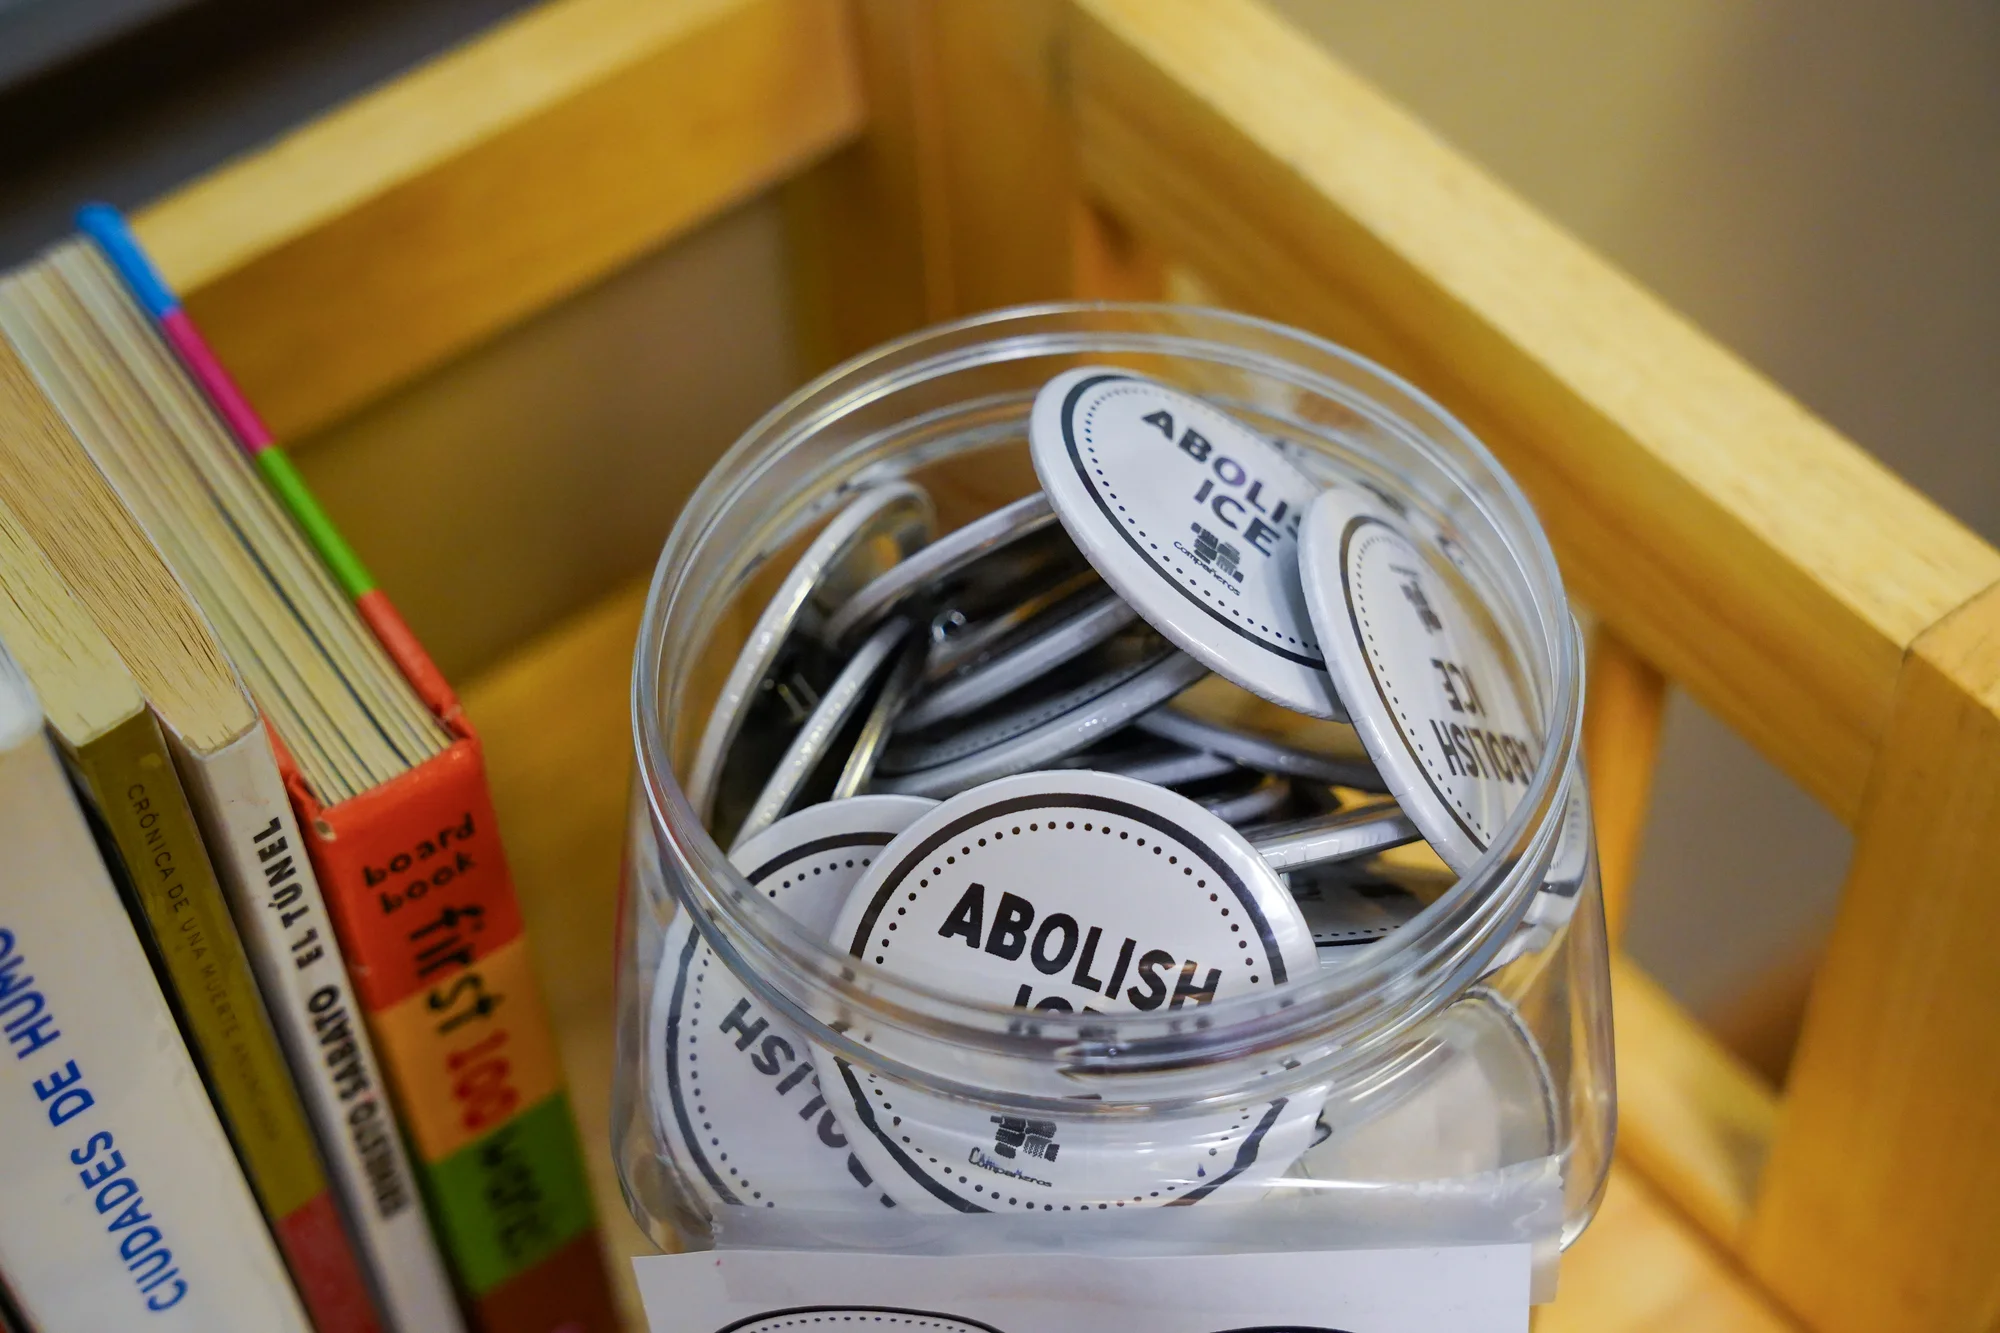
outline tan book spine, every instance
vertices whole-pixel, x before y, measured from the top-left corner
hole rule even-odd
[[[68,755],[123,860],[164,981],[240,1160],[319,1333],[380,1327],[334,1202],[298,1094],[157,719],[144,711]]]

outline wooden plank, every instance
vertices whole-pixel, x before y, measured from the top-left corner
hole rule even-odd
[[[922,0],[852,0],[853,31],[868,113],[866,124],[856,141],[784,185],[794,309],[801,361],[813,372],[952,313],[942,139],[932,6]]]
[[[1083,295],[1158,295],[1161,269],[1156,258],[1136,252],[1083,204],[1078,189],[1058,60],[1064,8],[1060,0],[855,0],[857,41],[870,115],[861,139],[787,188],[796,297],[804,361],[816,370],[916,327],[1001,306]]]
[[[147,208],[134,220],[138,233],[279,437],[294,439],[791,174],[858,132],[864,114],[840,0],[553,0]]]
[[[2000,1314],[2000,972],[1994,963],[2000,916],[1992,869],[2000,855],[2000,591],[1995,589],[1921,637],[1901,674],[1890,730],[1863,811],[1840,913],[1813,990],[1746,1256],[1753,1269],[1813,1324],[1835,1333],[1991,1328]]]
[[[482,736],[492,794],[556,1034],[581,1137],[608,1265],[614,1275],[625,1325],[636,1333],[646,1328],[628,1260],[656,1251],[627,1211],[609,1151],[610,1096],[615,1020],[613,956],[614,920],[631,769],[630,690],[632,652],[646,588],[637,582],[585,610],[469,684],[461,697]]]
[[[1068,67],[1085,187],[1194,267],[1232,302],[1351,342],[1407,371],[1484,435],[1535,499],[1574,588],[1642,655],[1683,684],[1845,819],[1854,819],[1888,715],[1902,653],[1923,629],[2000,578],[2000,555],[1666,307],[1492,181],[1254,0],[1075,0]]]
[[[1631,884],[1648,814],[1666,695],[1665,677],[1601,622],[1592,632],[1587,669],[1586,706],[1583,737],[1585,768],[1590,780],[1600,874],[1609,937],[1614,946],[1622,936]]]
[[[1175,280],[1170,259],[1140,233],[1092,201],[1079,197],[1072,206],[1072,233],[1073,295],[1078,299],[1116,301],[1156,302],[1168,300]]]
[[[451,679],[464,681],[652,566],[684,501],[731,442],[794,386],[790,358],[779,355],[792,331],[783,276],[783,221],[775,202],[761,198],[468,351],[416,382],[300,442],[299,464],[313,488]]]
[[[1602,1205],[1591,1227],[1564,1256],[1556,1301],[1534,1312],[1533,1333],[1779,1333],[1796,1328],[1722,1254],[1699,1235],[1649,1185],[1626,1166],[1615,1163]]]
[[[1062,0],[957,0],[933,7],[943,122],[944,189],[949,211],[948,254],[952,313],[964,314],[1006,305],[1070,297],[1076,290],[1073,247],[1078,197],[1071,128],[1061,91],[1058,59],[1065,6]]]
[[[1726,1050],[1628,958],[1614,954],[1612,977],[1619,1102],[1619,1156],[1721,1246],[1732,1250],[1743,1236],[1777,1120],[1779,1102],[1773,1089]]]

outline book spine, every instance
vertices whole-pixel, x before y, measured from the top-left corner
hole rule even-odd
[[[0,758],[0,995],[0,1267],[24,1321],[44,1331],[148,1328],[166,1333],[311,1333],[260,1214],[52,746],[39,735]]]
[[[106,205],[87,205],[77,214],[79,227],[96,242],[355,602],[359,613],[420,698],[461,740],[416,770],[339,808],[340,837],[289,763],[286,778],[405,1122],[419,1148],[420,1172],[457,1276],[476,1299],[477,1323],[487,1333],[612,1330],[617,1322],[591,1223],[588,1191],[544,1007],[537,992],[512,886],[495,831],[479,748],[449,685],[306,486],[118,215]],[[395,912],[422,903],[435,888],[439,914],[428,930],[407,930]],[[441,856],[448,832],[465,830],[455,858],[423,867],[430,878],[403,879],[413,865]],[[372,901],[371,874],[394,878],[400,887]],[[510,994],[514,1008],[498,1022],[493,1013]],[[469,942],[449,945],[444,937],[464,929]],[[479,863],[460,875],[476,844]],[[465,1044],[468,1027],[485,1043]]]
[[[71,756],[128,869],[137,907],[192,1049],[318,1333],[378,1333],[380,1325],[332,1196],[299,1100],[213,868],[153,714],[141,713]]]
[[[387,1324],[406,1333],[462,1333],[464,1324],[424,1208],[380,1070],[319,885],[292,813],[266,730],[262,725],[213,755],[196,756],[176,746],[176,759],[276,1028],[315,1127],[346,1221]]]
[[[454,1272],[472,1300],[475,1324],[486,1333],[611,1333],[617,1322],[597,1246],[587,1182],[554,1043],[497,831],[478,742],[468,735],[417,769],[330,810],[318,810],[295,773],[287,777],[339,937],[418,1162],[418,1170]]]

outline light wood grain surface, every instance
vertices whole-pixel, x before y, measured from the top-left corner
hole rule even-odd
[[[1752,1268],[1818,1328],[1844,1333],[1990,1329],[2000,1320],[2000,1031],[2000,898],[1993,869],[2000,854],[2000,589],[1948,618],[1919,641],[1902,676],[1888,739],[1864,808],[1838,920],[1817,978],[1788,1080],[1786,1102],[1746,1253]]]
[[[1657,668],[1640,656],[1612,629],[1600,623],[1591,631],[1586,673],[1586,707],[1583,738],[1585,768],[1590,782],[1594,823],[1608,936],[1614,945],[1622,938],[1631,887],[1649,811],[1666,697],[1666,681]]]
[[[1856,816],[1904,651],[1927,626],[2000,578],[2000,556],[1749,368],[1475,168],[1309,41],[1252,0],[1077,0],[1067,59],[1085,186],[1201,272],[1233,303],[1332,335],[1402,366],[1478,429],[1534,497],[1573,586],[1636,650],[1690,690],[1846,820]]]
[[[1766,1300],[1725,1254],[1709,1244],[1630,1166],[1615,1165],[1595,1223],[1563,1257],[1557,1300],[1533,1312],[1533,1333],[1788,1333],[1798,1327]]]
[[[800,358],[814,372],[950,313],[949,263],[935,40],[935,6],[924,0],[855,0],[850,6],[854,50],[868,113],[863,129],[849,145],[785,184],[780,191],[789,225],[789,265]]]
[[[148,207],[133,220],[137,233],[281,440],[298,437],[788,176],[858,132],[863,113],[842,6],[835,0],[555,0]]]
[[[1082,291],[1075,271],[1079,198],[1055,55],[1065,7],[1060,0],[854,0],[860,70],[871,115],[857,142],[786,188],[803,359],[815,369],[928,323],[1000,306],[1068,297]]]
[[[1619,1100],[1619,1154],[1722,1248],[1733,1250],[1741,1241],[1776,1127],[1778,1100],[1775,1090],[1739,1061],[1628,958],[1614,954],[1612,977]]]

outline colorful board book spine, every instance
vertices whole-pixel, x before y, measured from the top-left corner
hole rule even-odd
[[[79,212],[79,226],[100,248],[315,546],[404,677],[455,739],[446,750],[389,782],[331,807],[322,807],[280,745],[280,765],[407,1136],[413,1145],[434,1224],[478,1326],[489,1333],[611,1333],[618,1325],[601,1257],[587,1181],[548,1013],[540,994],[485,777],[482,748],[449,685],[314,499],[114,210],[96,204]]]

